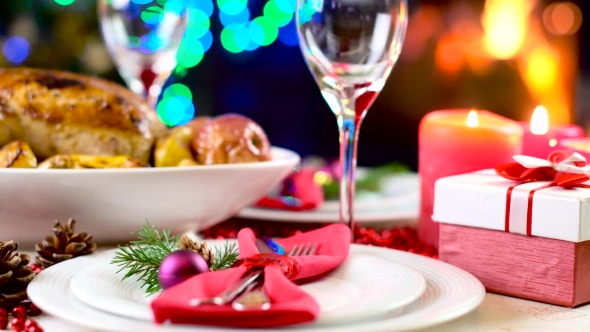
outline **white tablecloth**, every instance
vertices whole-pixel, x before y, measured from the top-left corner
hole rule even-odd
[[[493,294],[486,294],[484,301],[476,310],[460,318],[448,323],[420,331],[437,332],[485,332],[503,331],[508,332],[541,332],[545,331],[590,332],[590,305],[572,309],[519,299]],[[45,315],[38,318],[38,322],[43,328],[45,332],[99,332],[96,330],[88,329],[70,324],[57,318]]]

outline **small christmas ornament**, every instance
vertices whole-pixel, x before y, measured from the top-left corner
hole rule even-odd
[[[207,246],[206,242],[199,243],[192,240],[187,235],[183,235],[180,239],[178,244],[178,248],[182,250],[187,250],[196,252],[204,258],[208,265],[211,271],[215,260],[215,256],[213,250]]]
[[[0,308],[6,308],[17,304],[26,298],[26,288],[29,282],[35,277],[36,273],[26,265],[30,262],[30,255],[14,253],[18,248],[18,244],[12,241],[7,242],[0,242]]]
[[[75,219],[69,219],[68,224],[64,226],[57,220],[52,230],[53,236],[46,237],[46,239],[40,243],[36,244],[35,248],[39,256],[36,257],[36,263],[44,268],[46,268],[62,261],[94,252],[97,247],[96,244],[91,242],[92,236],[86,232],[74,233],[75,223]]]
[[[158,277],[160,284],[163,289],[167,289],[184,281],[198,274],[209,272],[209,266],[203,257],[195,251],[183,250],[179,250],[169,254],[161,263],[158,273]]]

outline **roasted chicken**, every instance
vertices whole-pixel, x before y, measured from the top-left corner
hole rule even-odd
[[[152,148],[157,138],[166,135],[166,126],[161,123],[153,109],[139,96],[119,85],[100,79],[65,72],[20,68],[0,68],[0,147],[14,140],[26,141],[40,161],[52,156],[62,154],[80,154],[109,156],[120,155],[129,155],[144,163],[148,162]]]

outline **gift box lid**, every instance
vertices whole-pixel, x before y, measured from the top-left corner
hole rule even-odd
[[[568,188],[556,187],[541,188],[552,183],[547,181],[538,181],[522,184],[499,176],[491,169],[477,172],[442,178],[436,181],[433,214],[432,219],[437,222],[511,232],[519,234],[576,242],[590,240],[590,189],[584,187],[588,182],[579,187]]]

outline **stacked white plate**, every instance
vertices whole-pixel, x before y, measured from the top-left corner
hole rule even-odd
[[[301,286],[319,302],[321,310],[316,322],[266,330],[267,331],[388,331],[404,331],[424,328],[452,320],[476,308],[482,302],[485,292],[483,285],[469,273],[442,262],[410,253],[382,248],[352,245],[349,257],[342,265],[323,279]],[[150,303],[154,296],[146,297],[139,281],[129,279],[121,282],[122,275],[116,273],[118,268],[110,263],[115,251],[111,250],[66,261],[49,268],[35,278],[28,287],[29,298],[46,313],[81,326],[102,331],[238,331],[242,329],[187,325],[157,325],[152,322]],[[218,246],[224,245],[222,241],[209,241],[209,245]]]
[[[379,192],[358,194],[355,198],[355,220],[361,223],[381,224],[385,223],[394,225],[411,223],[417,218],[419,209],[420,183],[418,173],[404,173],[391,176],[384,180]],[[316,209],[308,211],[291,211],[253,207],[249,207],[240,211],[237,216],[241,218],[272,221],[277,222],[296,222],[300,223],[329,222],[335,223],[339,222],[339,205],[337,200],[327,200],[323,205]]]

